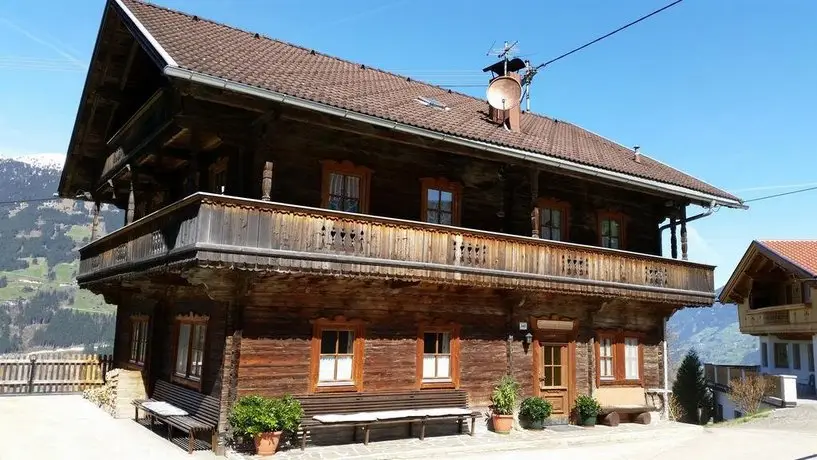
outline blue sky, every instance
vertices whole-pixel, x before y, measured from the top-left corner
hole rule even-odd
[[[747,199],[817,182],[812,134],[817,124],[817,27],[817,2],[749,0],[686,1],[621,33],[550,66],[537,76],[533,89],[532,110],[578,124],[627,146],[638,144],[645,153]],[[543,62],[665,4],[668,0],[518,1],[502,12],[498,2],[471,0],[361,0],[304,2],[296,0],[159,0],[161,4],[353,60],[440,84],[482,84],[486,78],[478,71],[492,60],[484,55],[494,41],[519,40],[519,54],[535,63]],[[65,152],[104,4],[103,0],[45,1],[8,0],[0,4],[0,155]],[[716,284],[723,284],[753,238],[817,238],[816,191],[751,204],[750,211],[723,210],[690,226],[690,258],[717,265]],[[484,87],[463,87],[459,90],[483,97]]]

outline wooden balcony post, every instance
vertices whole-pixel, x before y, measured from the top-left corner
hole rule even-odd
[[[135,195],[134,191],[135,171],[131,169],[131,175],[129,183],[129,188],[128,203],[126,217],[126,225],[130,224],[134,221],[135,211]]]
[[[681,223],[680,221],[681,227],[680,231],[681,243],[681,254],[684,261],[688,260],[688,244],[686,222],[686,206],[681,207],[681,217],[680,215]]]
[[[538,239],[540,235],[540,225],[539,210],[537,203],[539,196],[539,192],[538,188],[539,182],[539,170],[535,168],[530,170],[531,205],[531,236]]]
[[[94,204],[94,212],[93,216],[91,232],[91,236],[90,240],[93,241],[97,238],[99,229],[99,218],[100,208],[101,204],[97,199]]]
[[[671,256],[673,259],[677,259],[678,255],[677,247],[676,218],[673,214],[670,218],[670,238]]]
[[[262,173],[262,181],[261,186],[262,194],[261,199],[264,201],[270,201],[271,197],[272,182],[273,170],[273,162],[268,161],[264,163],[264,167]]]

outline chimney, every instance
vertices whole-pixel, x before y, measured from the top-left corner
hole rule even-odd
[[[640,146],[637,145],[633,147],[634,153],[633,160],[637,163],[641,163],[641,156],[639,152]]]
[[[508,128],[511,132],[520,132],[520,116],[521,112],[520,101],[509,101],[509,105],[513,107],[505,110],[497,109],[489,105],[489,118],[494,122],[498,124],[503,125]],[[510,77],[517,81],[521,86],[521,78],[517,72],[508,72],[506,77]],[[501,77],[492,78],[491,82],[492,82]]]

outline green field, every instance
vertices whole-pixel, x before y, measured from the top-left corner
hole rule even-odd
[[[85,238],[90,238],[91,232],[90,228],[87,226],[72,225],[71,227],[65,234],[76,242],[81,244]]]

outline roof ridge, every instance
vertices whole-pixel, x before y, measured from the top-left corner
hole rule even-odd
[[[817,239],[807,239],[803,238],[801,239],[796,238],[792,239],[757,239],[754,241],[763,242],[798,242],[817,243]]]

